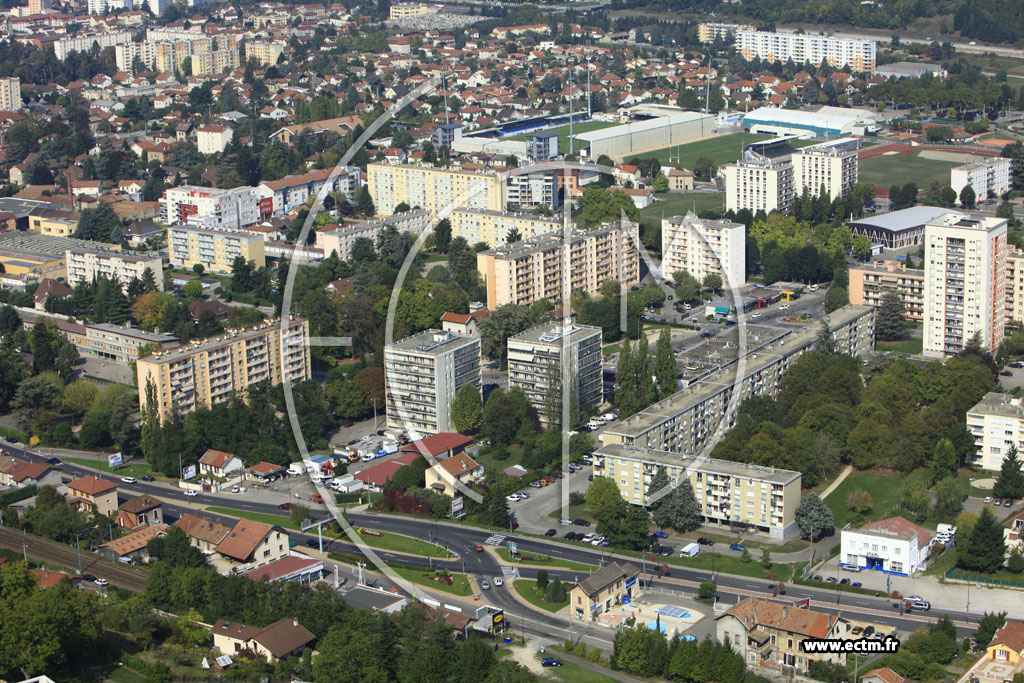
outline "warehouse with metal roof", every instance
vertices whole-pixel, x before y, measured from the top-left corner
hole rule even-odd
[[[712,133],[715,127],[716,119],[714,115],[682,110],[675,110],[669,113],[610,127],[578,134],[572,137],[588,144],[590,157],[594,159],[602,155],[606,155],[614,159],[621,158],[671,146],[692,142]]]

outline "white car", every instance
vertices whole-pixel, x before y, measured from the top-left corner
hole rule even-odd
[[[185,491],[184,495],[188,497],[194,497],[199,495],[197,491],[193,490],[189,490]]]
[[[94,583],[99,586],[106,586],[109,584],[108,580],[102,578],[99,578],[95,579]]]
[[[993,502],[993,498],[990,496],[984,498],[984,503],[989,504]]]
[[[788,304],[784,304],[779,307],[779,310],[786,310],[790,308],[790,305]]]
[[[604,542],[605,538],[605,537],[601,536],[597,536],[591,541],[591,545],[597,546]]]
[[[240,492],[240,488],[237,486],[233,486],[231,490],[231,493],[238,493]]]
[[[587,533],[582,540],[583,543],[589,543],[593,541],[596,536],[596,534],[592,533]]]
[[[569,518],[565,517],[561,517],[560,519],[559,517],[559,523],[565,525],[571,525],[573,524],[573,520]]]
[[[495,577],[493,580],[493,584],[495,587],[499,587],[503,586],[503,579],[500,577]]]
[[[752,315],[753,318],[758,318],[762,315],[760,311],[755,311]]]
[[[506,497],[506,500],[510,502],[517,502],[522,499],[518,493],[514,493]]]
[[[529,498],[529,494],[527,492],[523,491],[518,493],[520,500],[526,500]]]
[[[692,308],[692,306],[691,305],[687,303],[688,304],[684,304],[684,310],[691,310]]]
[[[122,477],[121,480],[123,483],[132,484],[136,483],[136,479],[133,477]]]

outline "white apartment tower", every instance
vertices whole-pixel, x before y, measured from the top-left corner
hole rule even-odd
[[[690,213],[685,216],[675,216],[662,219],[662,274],[667,280],[673,273],[684,270],[701,282],[707,274],[716,274],[721,276],[725,287],[742,285],[746,277],[745,262],[746,230],[744,225],[725,220],[705,220]]]
[[[479,386],[481,374],[481,351],[480,338],[476,336],[461,336],[452,332],[431,329],[387,345],[384,351],[385,384],[388,428],[412,430],[427,434],[454,431],[451,421],[451,407],[459,388],[468,383]]]
[[[562,420],[563,400],[570,400],[570,423],[574,423],[584,409],[600,403],[603,391],[602,366],[602,328],[552,322],[542,324],[509,338],[507,342],[509,388],[521,387],[537,411],[541,422],[554,425]]]
[[[798,194],[803,192],[803,188],[807,188],[813,196],[818,196],[823,185],[831,198],[846,197],[855,186],[858,179],[858,153],[861,146],[859,138],[844,138],[802,148],[793,153],[791,160],[793,165],[794,191]]]
[[[0,78],[0,111],[4,111],[15,112],[21,109],[22,105],[20,90],[20,78],[16,77],[9,77],[5,78]]]
[[[1007,238],[1007,220],[993,217],[973,217],[960,214],[945,214],[925,226],[924,338],[923,353],[935,357],[959,353],[975,334],[979,334],[983,348],[995,352],[1004,336]]]
[[[1017,395],[989,392],[974,406],[968,410],[966,417],[967,427],[974,437],[977,448],[971,463],[987,470],[1000,471],[1004,459],[1011,446],[1015,446],[1019,451],[1024,452],[1024,401]]]
[[[720,167],[725,180],[726,194],[726,210],[738,211],[745,208],[754,213],[761,209],[766,213],[773,211],[786,212],[789,208],[795,195],[793,166],[789,159],[782,160],[754,156]]]
[[[824,61],[834,68],[850,67],[851,71],[872,73],[875,69],[877,48],[875,41],[869,40],[839,38],[819,35],[740,30],[736,34],[736,48],[748,61],[757,58],[771,62],[784,62],[792,60],[798,67],[806,63],[818,66]]]
[[[951,188],[959,195],[963,188],[969,185],[974,189],[977,200],[981,201],[991,197],[998,197],[1008,192],[1011,188],[1011,159],[1002,157],[991,157],[959,166],[951,169]]]

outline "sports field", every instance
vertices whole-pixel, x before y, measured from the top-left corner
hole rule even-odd
[[[646,208],[640,211],[641,221],[656,220],[659,225],[662,215],[666,216],[683,215],[690,211],[698,213],[707,210],[719,212],[724,212],[725,194],[721,193],[688,192],[686,193],[664,193],[655,195],[656,201]]]
[[[511,136],[505,139],[516,141],[526,141],[538,132],[554,132],[558,133],[559,139],[559,153],[564,154],[568,152],[569,146],[569,125],[563,126]],[[588,121],[573,124],[572,129],[574,136],[583,133],[619,125],[615,123],[603,121]],[[579,140],[574,140],[573,153],[587,146],[586,142]]]
[[[698,156],[706,154],[711,155],[716,167],[738,160],[742,155],[743,146],[752,143],[768,139],[772,136],[745,133],[732,133],[678,146],[656,150],[638,155],[644,158],[654,157],[663,165],[692,169]],[[812,140],[795,140],[789,143],[797,149],[817,142]]]
[[[859,182],[870,183],[878,187],[887,188],[895,184],[903,185],[908,182],[913,182],[922,190],[926,189],[934,179],[943,185],[950,185],[950,169],[958,165],[957,163],[920,157],[921,150],[912,150],[905,154],[891,154],[875,156],[859,161]]]

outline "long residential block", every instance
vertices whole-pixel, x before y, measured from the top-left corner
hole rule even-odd
[[[187,226],[170,226],[167,231],[168,250],[171,265],[180,268],[190,268],[196,264],[200,264],[207,270],[219,273],[230,273],[235,259],[240,256],[260,267],[265,267],[265,244],[262,236],[238,230],[218,230]]]
[[[1011,159],[1002,157],[990,157],[952,168],[950,172],[950,187],[959,195],[965,186],[972,186],[978,201],[1000,196],[1008,192],[1011,188]]]
[[[824,61],[834,68],[849,67],[852,71],[872,73],[875,69],[877,46],[874,40],[850,39],[802,33],[787,33],[741,30],[736,33],[736,48],[748,61],[756,58],[771,62],[786,62],[792,60],[798,67],[807,63],[817,66]]]
[[[133,279],[142,279],[144,271],[149,267],[159,290],[164,290],[162,260],[159,254],[142,255],[131,252],[121,252],[93,249],[76,248],[66,251],[65,256],[68,285],[72,287],[81,282],[90,283],[99,275],[116,280],[124,287]]]
[[[376,245],[378,237],[392,227],[400,233],[409,232],[418,233],[430,226],[430,214],[423,210],[412,210],[410,211],[351,224],[343,225],[334,230],[316,233],[316,247],[323,250],[325,257],[335,253],[342,261],[348,261],[351,257],[351,249],[356,240],[360,238],[370,239]]]
[[[508,236],[514,231],[518,232],[522,239],[529,239],[536,236],[560,231],[562,227],[562,219],[554,216],[548,217],[522,212],[511,212],[469,209],[452,211],[449,218],[452,230],[452,238],[463,237],[471,245],[480,242],[488,243],[492,248],[508,244]]]
[[[372,163],[367,166],[368,187],[379,215],[391,215],[397,205],[404,202],[411,207],[419,207],[428,211],[435,216],[446,209],[482,209],[496,211],[504,209],[504,197],[503,184],[497,173],[492,171],[466,171],[408,164]]]
[[[202,227],[235,230],[257,223],[261,220],[259,205],[260,194],[257,188],[245,187],[222,189],[185,185],[167,189],[161,201],[164,222],[169,225],[190,224]]]

